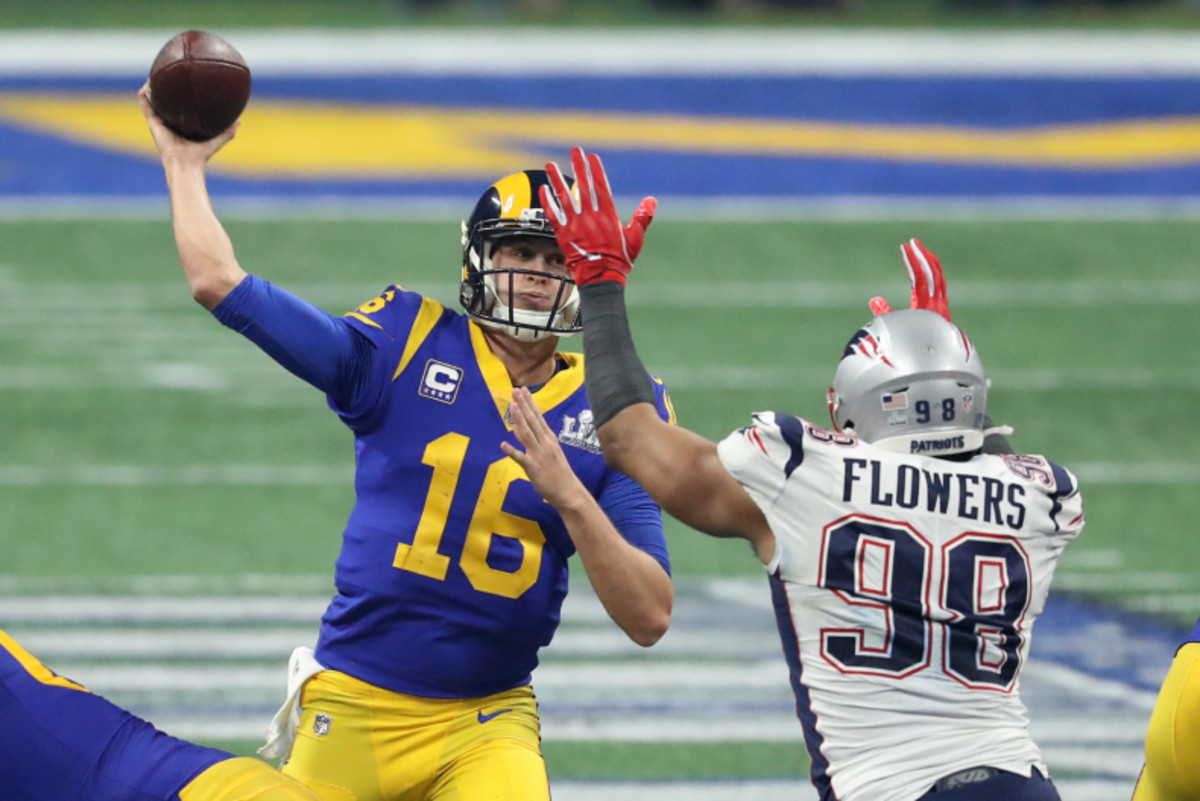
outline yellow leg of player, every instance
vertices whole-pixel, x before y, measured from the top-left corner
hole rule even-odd
[[[1200,643],[1188,643],[1180,649],[1163,684],[1150,720],[1146,742],[1146,764],[1133,796],[1133,801],[1200,801]]]
[[[361,801],[549,801],[549,789],[541,754],[536,702],[528,686],[483,698],[467,699],[427,699],[390,692],[335,671],[323,671],[308,681],[301,696],[303,711],[291,757],[282,772],[314,788],[326,801],[317,782],[344,788]]]
[[[235,758],[218,763],[202,773],[186,786],[179,794],[181,801],[318,801],[318,796],[303,785],[282,775],[279,771],[256,759],[248,758]],[[353,797],[347,794],[337,798],[323,798],[319,801],[354,801]]]
[[[384,795],[378,776],[378,758],[371,725],[373,696],[378,689],[336,671],[324,671],[311,678],[304,687],[301,698],[303,712],[289,760],[282,767],[283,773],[300,781],[320,793],[320,784],[342,787],[360,801],[382,801]]]
[[[550,795],[545,765],[541,752],[525,743],[509,740],[492,740],[477,747],[455,761],[430,794],[428,801],[522,801],[548,801]]]

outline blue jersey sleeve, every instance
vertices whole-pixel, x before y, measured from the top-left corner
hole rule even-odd
[[[437,301],[392,284],[379,295],[349,312],[341,319],[374,346],[374,362],[369,371],[355,375],[360,381],[349,404],[334,404],[334,409],[351,429],[361,433],[373,429],[380,421],[381,404],[394,380],[401,374],[423,342],[440,323],[453,319],[455,315]]]
[[[367,383],[371,375],[375,346],[342,318],[336,317],[256,276],[249,275],[213,309],[214,316],[224,325],[244,335],[289,371],[327,394],[336,406],[348,406]]]
[[[671,571],[670,561],[665,539],[660,508],[640,485],[623,473],[612,471],[608,480],[596,500],[614,526],[629,543],[649,554],[659,562],[669,575]]]
[[[640,485],[623,473],[612,471],[610,477],[597,498],[599,504],[612,523],[627,541],[655,558],[670,575],[671,571],[669,555],[663,530],[661,509]],[[667,389],[661,380],[651,376],[656,395],[658,412],[661,418],[673,425],[677,422]]]
[[[179,798],[180,791],[205,769],[234,757],[231,753],[178,740],[80,686],[52,672],[0,630],[0,754],[0,776],[3,780],[3,798],[24,801],[62,801],[66,799],[88,799],[92,801],[162,801]]]

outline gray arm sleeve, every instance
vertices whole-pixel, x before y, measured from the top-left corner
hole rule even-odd
[[[581,286],[586,383],[587,392],[597,428],[627,407],[639,403],[656,404],[656,395],[646,370],[636,353],[629,328],[624,299],[624,286],[613,280]]]

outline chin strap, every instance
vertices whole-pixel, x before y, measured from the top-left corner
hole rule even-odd
[[[1007,438],[1015,430],[1010,426],[1004,425],[994,426],[990,417],[985,416],[983,432],[984,436],[983,452],[991,454],[1010,454],[1015,452]]]
[[[836,420],[835,411],[837,403],[837,394],[833,387],[828,387],[826,393],[827,406],[831,424],[833,431],[841,432],[841,429]]]

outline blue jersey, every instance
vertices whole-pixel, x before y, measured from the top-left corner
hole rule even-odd
[[[356,436],[356,502],[347,524],[336,570],[337,593],[323,619],[316,656],[321,664],[393,691],[427,697],[454,698],[487,696],[528,682],[540,647],[549,643],[557,626],[568,579],[567,559],[576,551],[558,512],[541,498],[518,464],[499,449],[502,441],[517,444],[506,416],[513,388],[503,363],[492,353],[478,324],[430,299],[393,287],[344,318],[376,347],[370,374],[347,400],[329,402]],[[559,439],[572,468],[626,539],[656,558],[669,570],[659,508],[638,484],[604,465],[583,382],[583,356],[559,353],[557,373],[532,395]],[[665,390],[656,382],[661,415],[672,419]]]
[[[1200,620],[1198,620],[1195,628],[1185,641],[1185,643],[1200,643]]]
[[[234,757],[230,753],[200,746],[168,736],[146,722],[71,681],[52,672],[0,630],[0,783],[5,801],[179,801],[179,794],[194,778],[213,765]]]

